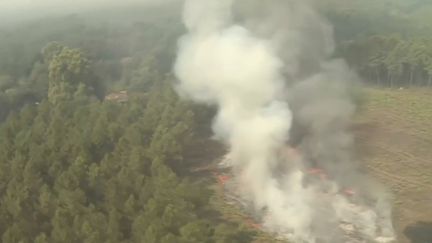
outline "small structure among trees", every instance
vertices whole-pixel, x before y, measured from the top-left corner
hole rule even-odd
[[[115,92],[111,93],[106,96],[105,95],[105,100],[108,101],[114,101],[120,103],[124,103],[128,101],[129,99],[128,92],[126,91],[118,91],[120,92]]]

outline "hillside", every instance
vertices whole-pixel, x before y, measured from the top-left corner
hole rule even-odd
[[[432,145],[432,102],[432,91],[416,90],[382,90],[370,89],[366,92],[368,98],[358,119],[360,125],[357,133],[360,145],[364,153],[363,159],[371,174],[388,186],[394,194],[394,223],[399,236],[400,242],[411,242],[415,243],[432,242],[431,234],[432,228],[430,224],[432,217],[432,153],[430,149]]]

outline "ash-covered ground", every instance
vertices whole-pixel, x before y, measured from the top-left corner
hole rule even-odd
[[[324,206],[332,207],[332,204],[343,205],[343,212],[344,218],[340,218],[337,223],[336,227],[327,232],[327,237],[322,237],[315,240],[316,243],[325,243],[334,242],[336,236],[338,242],[351,243],[392,243],[397,241],[388,230],[392,230],[392,226],[387,224],[387,215],[379,215],[376,209],[376,201],[363,195],[358,191],[352,188],[338,188],[330,176],[321,168],[313,167],[302,158],[300,152],[291,148],[287,148],[284,153],[292,160],[301,161],[306,164],[301,172],[304,187],[319,185],[319,189],[315,191],[317,196],[322,200],[322,206],[314,209],[321,215],[326,215],[329,208]],[[276,239],[289,241],[293,239],[294,229],[281,228],[278,230],[271,226],[266,225],[266,218],[269,212],[267,207],[261,208],[256,208],[253,203],[242,190],[243,186],[241,180],[239,180],[230,168],[231,160],[228,154],[220,161],[218,170],[215,175],[218,182],[223,188],[225,203],[241,208],[244,213],[250,215],[251,219],[244,223],[252,228],[265,231],[273,234]],[[371,219],[375,220],[375,224],[368,225]],[[329,218],[329,223],[333,224],[334,219]],[[371,239],[370,235],[377,235]]]

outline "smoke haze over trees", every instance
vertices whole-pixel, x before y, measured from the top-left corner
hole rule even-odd
[[[385,0],[379,1],[345,1],[329,0],[327,1],[320,1],[325,12],[334,25],[338,43],[338,54],[345,58],[362,76],[365,81],[371,84],[388,87],[413,86],[431,86],[432,48],[432,28],[430,24],[432,14],[432,3],[426,0],[396,1]]]
[[[178,38],[186,32],[186,27],[181,24],[181,0],[144,0],[108,1],[0,0],[0,241],[5,243],[110,242],[214,243],[251,242],[254,234],[244,226],[221,219],[217,211],[211,207],[212,193],[207,187],[209,180],[190,175],[190,169],[207,153],[213,108],[197,106],[179,98],[173,87],[176,80],[172,71],[176,55]],[[432,86],[432,5],[429,0],[367,1],[320,0],[318,4],[323,14],[334,27],[336,38],[334,57],[343,57],[367,84],[389,87],[412,86]],[[240,14],[233,17],[242,22],[242,15],[254,10],[244,0],[235,6]],[[125,101],[105,99],[111,94],[126,94]],[[296,92],[320,98],[313,92],[303,92],[307,87],[299,86]],[[300,113],[306,107],[293,102],[293,111]],[[305,121],[294,120],[295,127]],[[275,105],[268,112],[282,108]],[[271,65],[278,66],[278,62],[272,59]],[[252,26],[254,22],[241,23]]]
[[[53,44],[47,47],[53,55],[49,65],[49,78],[48,97],[37,104],[27,104],[20,112],[12,113],[0,128],[1,140],[1,156],[0,191],[2,198],[0,209],[0,226],[2,242],[141,242],[249,242],[248,231],[243,231],[236,226],[209,220],[204,215],[211,214],[212,209],[208,207],[210,192],[199,184],[181,176],[184,169],[191,165],[188,161],[191,148],[199,149],[200,140],[199,135],[199,110],[178,99],[167,80],[159,80],[147,90],[149,95],[139,94],[131,95],[126,103],[111,101],[100,102],[97,98],[96,91],[88,81],[88,60],[84,58],[79,50]]]
[[[30,20],[14,20],[12,24],[4,24],[1,29],[0,48],[1,115],[0,168],[0,236],[2,242],[36,242],[40,243],[53,242],[167,242],[249,242],[252,234],[233,223],[223,222],[212,215],[217,215],[209,205],[210,191],[201,185],[204,181],[190,178],[186,174],[196,151],[204,150],[206,111],[179,100],[171,86],[173,81],[170,73],[177,35],[183,30],[176,23],[177,14],[172,7],[168,9],[142,7],[137,9],[122,2],[123,13],[115,15],[117,9],[107,6],[109,13],[95,10],[90,13],[67,15],[60,13]],[[103,100],[109,93],[126,92],[126,100]],[[92,7],[80,2],[88,11],[102,3],[95,1]]]

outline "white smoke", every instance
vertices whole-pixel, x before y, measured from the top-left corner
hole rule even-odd
[[[385,200],[374,194],[369,193],[370,200],[379,202],[377,207],[358,208],[337,192],[345,185],[356,186],[355,190],[363,187],[364,178],[357,173],[355,164],[351,163],[350,148],[353,139],[346,130],[351,116],[355,110],[348,93],[349,83],[345,80],[355,78],[341,60],[330,60],[333,49],[331,29],[307,3],[301,0],[289,1],[271,0],[267,1],[217,0],[186,0],[184,10],[184,22],[189,32],[180,39],[178,56],[175,66],[175,72],[180,81],[178,88],[180,94],[202,103],[217,105],[219,110],[213,125],[215,135],[230,147],[231,166],[241,182],[244,196],[253,203],[257,211],[265,209],[264,224],[267,229],[297,242],[325,242],[329,243],[344,242],[343,235],[337,228],[341,221],[352,224],[370,240],[380,236],[393,237],[390,219],[390,210]],[[305,183],[307,163],[315,159],[321,159],[320,166],[328,171],[333,179],[323,182]],[[296,143],[306,154],[300,160],[288,154],[282,155],[287,143]],[[378,208],[386,208],[382,213]],[[382,217],[385,223],[378,222]]]

